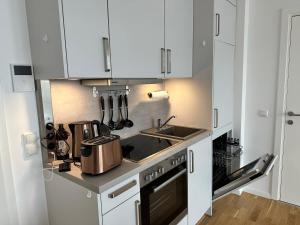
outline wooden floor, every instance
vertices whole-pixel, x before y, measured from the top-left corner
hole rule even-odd
[[[246,193],[244,193],[240,196],[234,195],[229,195],[215,202],[213,206],[213,216],[211,217],[206,216],[196,225],[300,225],[300,207],[273,200],[271,200],[260,197]]]

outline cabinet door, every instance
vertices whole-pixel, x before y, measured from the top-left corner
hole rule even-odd
[[[222,41],[233,45],[235,44],[236,28],[236,6],[235,6],[230,2],[226,0],[215,0],[215,38]]]
[[[121,225],[119,224],[126,225],[137,225],[142,224],[138,221],[140,221],[140,208],[139,210],[140,204],[140,194],[137,194],[112,210],[103,216],[103,225]]]
[[[183,77],[192,77],[192,66],[193,44],[193,0],[165,0],[165,37],[166,59],[166,78]]]
[[[111,54],[113,69],[112,73],[114,78],[162,78],[163,74],[161,70],[161,50],[164,46],[164,1],[160,0],[109,0],[109,18],[110,30]]]
[[[107,78],[111,77],[111,72],[105,69],[106,59],[104,51],[105,50],[109,51],[108,39],[102,39],[104,38],[108,38],[108,25],[107,0],[88,0],[84,1],[80,0],[62,0],[63,10],[63,16],[65,32],[66,52],[69,78]],[[107,48],[103,47],[106,45]]]
[[[208,210],[211,206],[212,202],[212,145],[211,136],[193,145],[188,148],[188,211],[188,225],[195,225]]]
[[[235,47],[231,45],[219,41],[215,41],[214,52],[214,61],[213,84],[213,96],[214,116],[213,114],[214,122],[214,131],[222,128],[231,124],[233,120],[233,87],[234,67]]]

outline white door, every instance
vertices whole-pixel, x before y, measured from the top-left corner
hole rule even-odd
[[[208,210],[210,209],[212,201],[212,142],[210,137],[209,137],[193,145],[188,148],[188,211],[188,225],[195,225]]]
[[[290,51],[289,73],[288,78],[288,89],[286,99],[286,113],[287,111],[286,119],[285,130],[283,162],[282,177],[281,186],[281,200],[290,203],[300,206],[300,182],[299,178],[300,170],[300,162],[299,164],[300,156],[300,115],[293,116],[289,116],[288,113],[292,112],[296,114],[300,114],[300,103],[299,99],[300,93],[300,16],[296,16],[298,17],[293,17],[292,22],[291,40]]]
[[[235,47],[220,41],[215,41],[214,50],[214,61],[213,84],[213,98],[214,116],[213,114],[214,122],[213,120],[214,126],[214,131],[215,131],[231,124],[233,120],[233,87],[234,69]]]
[[[165,0],[165,37],[166,61],[166,78],[183,77],[192,77],[192,66],[193,44],[193,0]]]
[[[141,224],[140,211],[139,207],[140,201],[140,194],[137,194],[112,210],[103,216],[103,225],[121,225],[119,224],[126,225],[137,225]]]
[[[226,0],[215,0],[215,39],[234,45],[235,45],[236,27],[236,6],[235,6],[230,2]]]
[[[109,42],[108,25],[107,0],[88,0],[84,1],[80,0],[62,0],[63,12],[63,17],[65,33],[66,51],[69,78],[110,78],[111,76],[109,61],[106,62],[107,58],[105,54],[109,57]]]
[[[112,68],[112,76],[115,78],[162,78],[163,74],[161,70],[161,50],[164,46],[164,1],[162,0],[110,0],[109,3],[109,17],[111,50]]]

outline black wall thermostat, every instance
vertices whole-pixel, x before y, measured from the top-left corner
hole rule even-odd
[[[12,64],[10,65],[11,69],[12,80],[13,90],[15,92],[31,92],[35,91],[34,78],[33,73],[33,69],[31,65],[22,65]]]

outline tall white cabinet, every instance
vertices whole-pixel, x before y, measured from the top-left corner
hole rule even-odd
[[[236,2],[227,0],[214,0],[214,6],[215,22],[213,52],[214,52],[213,59],[213,129],[214,133],[213,137],[216,138],[233,129],[234,87],[234,78],[235,56],[236,30]]]

